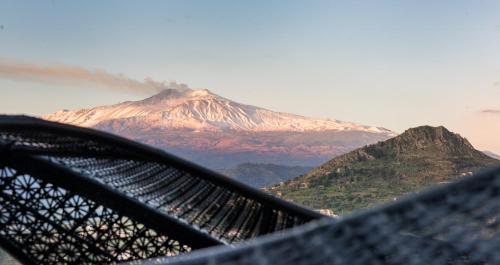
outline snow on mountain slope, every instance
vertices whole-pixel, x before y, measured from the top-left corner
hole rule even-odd
[[[286,113],[277,112],[253,106],[238,103],[217,95],[207,90],[168,89],[144,100],[125,102],[113,105],[69,111],[63,110],[42,117],[54,121],[99,129],[116,134],[163,149],[169,152],[213,169],[226,169],[242,163],[271,163],[292,166],[316,166],[334,157],[365,145],[388,139],[396,134],[384,128],[366,126],[329,119],[310,118]]]
[[[196,90],[185,88],[187,89],[167,89],[149,98],[138,101],[130,101],[112,105],[71,111],[63,110],[44,116],[45,119],[87,127],[95,127],[102,123],[112,121],[121,121],[125,124],[133,123],[142,127],[157,128],[177,128],[210,131],[230,130],[262,132],[269,131],[269,132],[290,131],[298,132],[305,131],[356,131],[387,134],[394,137],[394,133],[384,128],[367,126],[330,119],[310,118],[286,113],[276,112],[262,108],[238,103],[217,95],[207,90]]]

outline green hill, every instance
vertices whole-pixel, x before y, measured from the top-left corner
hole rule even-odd
[[[393,200],[405,194],[418,191],[429,186],[452,181],[458,177],[468,175],[494,165],[499,165],[500,161],[487,156],[473,147],[467,140],[443,127],[422,126],[410,129],[394,138],[358,149],[335,158],[316,168],[304,175],[279,185],[268,188],[267,190],[286,199],[318,209],[330,209],[337,214],[346,214],[355,209],[366,207],[381,202]]]

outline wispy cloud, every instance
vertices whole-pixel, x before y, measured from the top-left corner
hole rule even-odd
[[[57,85],[74,86],[82,87],[83,86],[94,86],[116,90],[126,90],[135,92],[151,94],[169,88],[186,88],[187,86],[183,84],[178,84],[175,82],[161,82],[155,81],[148,77],[141,81],[130,78],[121,74],[112,74],[100,69],[88,69],[81,67],[63,64],[57,64],[43,65],[23,62],[15,60],[5,59],[0,58],[0,78],[21,81],[25,81],[38,82]]]
[[[480,111],[482,112],[480,113],[487,114],[500,114],[500,109],[485,109]]]

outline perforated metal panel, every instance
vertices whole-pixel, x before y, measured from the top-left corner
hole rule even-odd
[[[60,264],[64,263],[83,264],[99,264],[112,262],[147,258],[157,256],[170,256],[189,251],[190,247],[131,218],[79,195],[40,179],[35,176],[18,171],[8,167],[0,167],[0,235],[4,240],[8,240],[11,245],[23,251],[31,263]]]
[[[231,244],[301,225],[322,216],[318,213],[283,201],[240,183],[155,149],[118,137],[97,131],[53,123],[32,118],[1,116],[0,121],[0,156],[1,180],[0,208],[8,217],[0,219],[0,240],[2,245],[26,262],[54,264],[63,262],[75,264],[133,260],[158,256],[169,256],[196,249],[223,244]]]

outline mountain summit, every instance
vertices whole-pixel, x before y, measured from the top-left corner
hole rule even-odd
[[[349,122],[344,122],[332,119],[326,119],[310,118],[292,114],[276,112],[262,108],[235,102],[217,95],[206,89],[202,90],[187,89],[167,89],[149,98],[143,100],[124,102],[116,105],[71,111],[65,110],[44,116],[45,119],[89,127],[96,127],[112,120],[122,122],[126,124],[130,122],[143,124],[141,126],[156,127],[180,128],[215,131],[220,130],[253,131],[322,131],[326,130],[347,131],[358,131],[378,133],[393,134],[390,130],[378,127],[365,126]]]
[[[275,186],[270,189],[275,193],[295,201],[317,208],[331,208],[335,213],[342,214],[358,208],[366,207],[378,202],[391,200],[408,193],[417,191],[428,186],[451,181],[460,176],[465,176],[494,165],[500,165],[500,161],[487,156],[473,147],[466,139],[442,127],[424,126],[410,129],[398,136],[391,139],[361,148],[337,157],[314,169],[303,176],[299,177],[280,186]]]
[[[195,90],[187,88],[179,89],[166,89],[155,95],[139,101],[129,101],[113,105],[75,110],[63,110],[42,117],[49,120],[81,126],[95,128],[124,136],[165,150],[213,169],[227,169],[242,163],[269,163],[293,166],[317,166],[333,156],[345,153],[361,146],[390,138],[397,134],[383,128],[363,125],[330,119],[311,118],[287,113],[277,112],[254,106],[237,103],[206,90]]]

